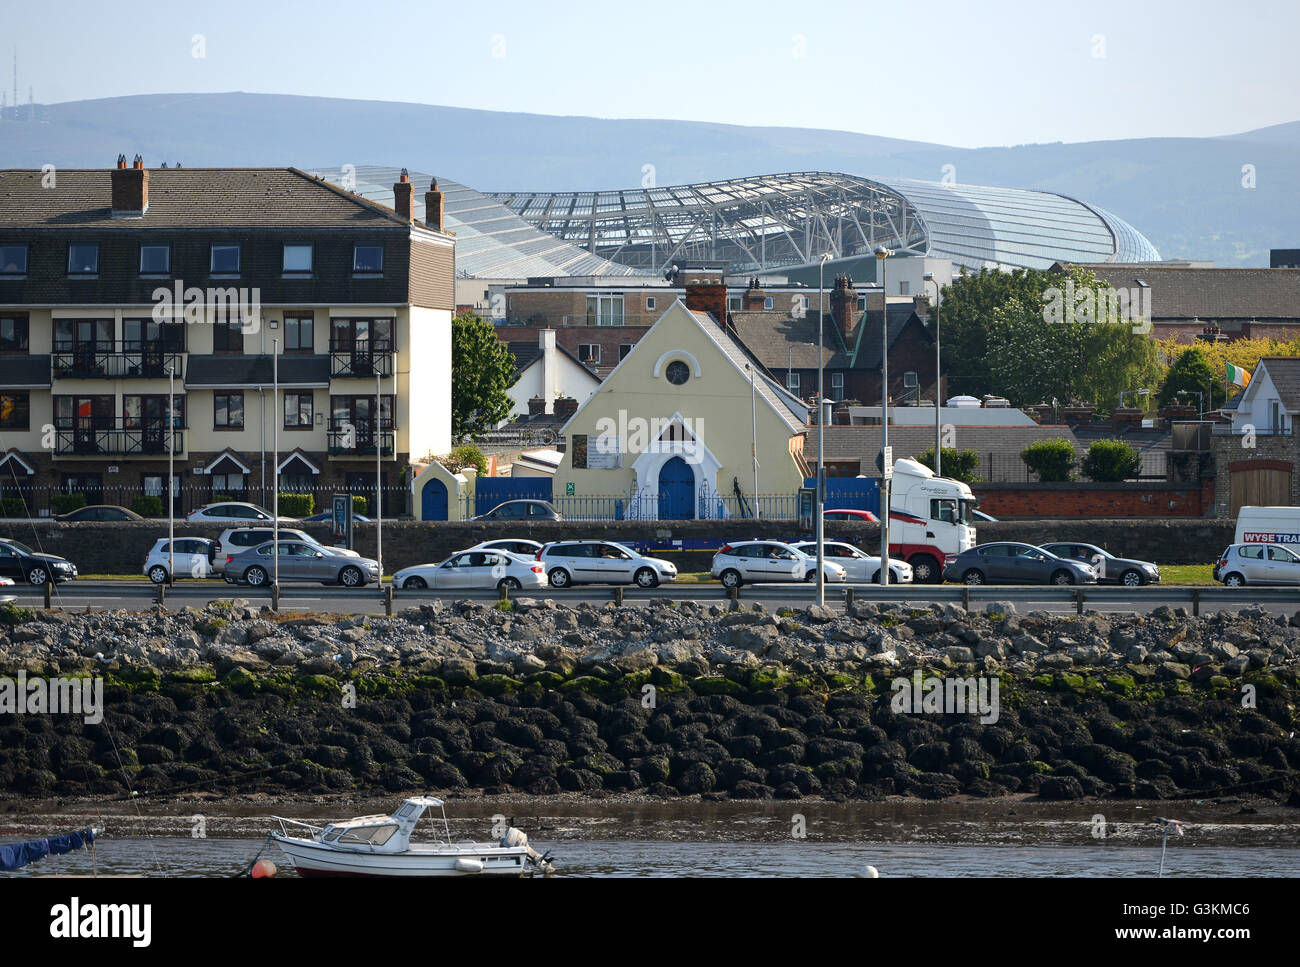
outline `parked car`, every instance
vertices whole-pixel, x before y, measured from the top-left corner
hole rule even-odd
[[[531,556],[526,557],[501,550],[470,549],[456,553],[441,563],[417,565],[399,570],[393,576],[393,586],[407,590],[465,588],[524,590],[546,589],[547,583],[543,565]]]
[[[1061,542],[1042,545],[1043,549],[1061,558],[1081,561],[1091,564],[1096,572],[1098,583],[1113,583],[1133,587],[1160,582],[1160,572],[1158,566],[1153,563],[1117,557],[1095,545],[1071,542]]]
[[[1238,543],[1229,546],[1219,557],[1213,569],[1213,577],[1228,587],[1239,587],[1249,584],[1300,584],[1300,558],[1288,548],[1280,544]]]
[[[168,582],[171,572],[169,568],[174,565],[176,576],[207,579],[215,574],[212,558],[214,541],[202,538],[184,537],[175,539],[174,545],[166,538],[158,539],[146,556],[143,571],[155,585]]]
[[[211,560],[214,572],[219,574],[224,571],[225,558],[230,555],[275,539],[275,528],[268,526],[261,527],[237,527],[225,529],[211,549]],[[281,540],[294,540],[315,545],[328,553],[345,556],[356,557],[360,556],[355,550],[321,544],[315,537],[300,529],[281,527],[277,529]]]
[[[533,499],[519,499],[502,502],[486,513],[471,518],[475,520],[550,520],[558,521],[563,519],[557,509],[548,501]]]
[[[944,569],[944,580],[976,585],[981,584],[1031,584],[1046,583],[1058,585],[1095,584],[1098,578],[1092,566],[1081,561],[1064,559],[1033,545],[1009,542],[1001,542],[978,545],[958,555]]]
[[[250,503],[240,502],[220,502],[206,505],[190,513],[185,519],[192,522],[225,523],[235,520],[272,522],[275,516],[264,508]],[[294,521],[294,518],[280,517],[281,521]]]
[[[563,588],[575,584],[599,583],[616,584],[634,583],[643,588],[653,588],[663,581],[676,581],[677,567],[668,561],[643,555],[622,544],[609,541],[580,540],[548,543],[538,553],[536,559],[542,564],[551,588]]]
[[[57,584],[76,579],[78,573],[76,566],[61,556],[36,551],[19,541],[11,539],[0,539],[0,574],[35,585],[43,585],[49,581]]]
[[[870,523],[879,523],[879,517],[870,511],[853,509],[831,509],[823,511],[823,519],[827,521],[856,521]]]
[[[332,554],[317,544],[294,540],[281,539],[278,546],[278,576],[281,581],[288,580],[318,581],[323,584],[338,584],[348,587],[360,587],[379,581],[379,563],[372,559]],[[276,574],[271,552],[278,545],[269,541],[236,554],[228,554],[224,563],[225,580],[229,583],[245,583],[255,587],[268,585]]]
[[[466,550],[502,550],[530,558],[535,559],[544,546],[541,542],[525,539],[501,539],[482,542]]]
[[[719,579],[725,588],[738,587],[745,583],[768,582],[810,581],[816,579],[816,560],[787,543],[775,541],[749,541],[725,544],[714,556],[711,569],[712,576]],[[824,560],[823,574],[825,582],[843,582],[847,578],[844,567],[830,560]]]
[[[91,505],[76,509],[67,513],[53,516],[53,520],[64,522],[102,521],[141,521],[145,518],[125,507],[114,505]]]
[[[304,522],[328,522],[333,520],[333,514],[331,510],[326,510],[301,519]],[[369,517],[354,512],[352,518],[354,522],[365,523],[372,522]]]
[[[824,541],[824,559],[833,561],[845,570],[845,580],[851,582],[880,583],[881,561],[880,556],[870,556],[850,543],[837,541]],[[890,584],[910,584],[913,580],[912,568],[906,561],[890,558]],[[802,541],[790,545],[815,560],[816,554],[816,541]]]

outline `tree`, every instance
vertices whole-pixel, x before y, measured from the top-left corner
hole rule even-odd
[[[452,320],[452,436],[457,440],[492,429],[508,418],[514,409],[514,402],[506,392],[517,379],[515,361],[504,343],[498,339],[493,326],[473,313],[465,313]]]
[[[1046,283],[1046,273],[1029,270],[1016,270],[1009,273],[984,268],[974,275],[963,269],[961,275],[942,291],[939,309],[941,361],[949,395],[979,395],[991,391],[993,382],[988,355],[988,334],[994,310],[1016,297],[1037,302]]]
[[[1213,410],[1226,401],[1227,393],[1221,381],[1217,378],[1201,347],[1192,347],[1183,351],[1170,366],[1160,390],[1158,401],[1161,408],[1173,401],[1181,392],[1188,394],[1186,398],[1199,400]],[[1212,394],[1207,398],[1206,393]]]
[[[1137,450],[1127,442],[1116,439],[1094,441],[1090,446],[1081,466],[1083,473],[1091,479],[1098,482],[1120,482],[1137,477],[1140,473],[1141,459]]]
[[[454,473],[466,466],[471,466],[476,469],[478,476],[487,476],[489,467],[487,458],[480,449],[472,444],[464,444],[454,449],[443,463],[446,468]]]
[[[1021,451],[1021,458],[1030,471],[1038,475],[1040,482],[1066,482],[1072,479],[1072,471],[1076,458],[1076,454],[1073,444],[1068,440],[1063,438],[1037,440]]]
[[[960,451],[953,448],[941,447],[942,460],[941,467],[943,476],[969,484],[978,480],[976,473],[979,463],[979,455],[975,450],[967,449]],[[916,457],[918,462],[930,469],[934,470],[934,447],[930,447]]]
[[[1253,373],[1261,358],[1271,356],[1300,356],[1300,338],[1288,341],[1279,339],[1255,338],[1212,343],[1208,342],[1198,342],[1195,347],[1207,362],[1214,382],[1221,383],[1225,381],[1226,364],[1230,363],[1247,371]],[[1171,362],[1176,362],[1189,347],[1184,344],[1179,344],[1175,338],[1159,341],[1158,347],[1167,369],[1172,370]],[[1198,390],[1203,394],[1207,391],[1205,382],[1201,381],[1199,386],[1192,386],[1190,377],[1185,383],[1178,385],[1176,389]],[[1239,391],[1236,387],[1224,386],[1224,392],[1230,397]]]

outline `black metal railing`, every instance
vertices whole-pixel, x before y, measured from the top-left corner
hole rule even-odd
[[[166,378],[169,370],[179,379],[183,378],[183,352],[175,347],[152,341],[129,340],[120,342],[77,345],[56,342],[51,357],[51,374],[53,378],[93,378],[106,379],[129,378]]]
[[[331,338],[330,343],[331,377],[352,377],[361,378],[378,376],[385,377],[391,376],[393,371],[393,349],[391,340],[385,339],[355,340]]]
[[[167,455],[170,449],[166,421],[119,420],[80,420],[70,423],[56,423],[55,428],[55,455]],[[179,455],[185,451],[184,434],[180,427],[174,430],[174,452]]]
[[[332,455],[374,455],[378,453],[390,457],[395,451],[395,431],[391,420],[381,421],[377,427],[374,421],[331,419],[327,432],[328,451]]]
[[[62,487],[9,485],[0,489],[0,519],[44,518],[70,511],[80,506],[104,504],[122,506],[146,517],[167,519],[167,494],[158,487],[146,489],[138,482],[119,482],[119,477],[136,477],[124,467],[122,473]],[[251,502],[271,510],[274,501],[271,454],[267,453],[268,472],[264,485],[259,473],[249,474],[240,488],[216,487],[207,475],[178,474],[173,510],[178,519],[210,503],[227,500]],[[349,487],[337,485],[306,485],[281,479],[281,497],[310,495],[310,516],[329,511],[334,494],[348,492]],[[410,485],[390,485],[382,488],[382,509],[385,520],[410,513]],[[373,518],[376,514],[374,485],[353,487],[355,513]],[[290,507],[285,500],[281,506],[281,516],[299,516],[301,503]]]

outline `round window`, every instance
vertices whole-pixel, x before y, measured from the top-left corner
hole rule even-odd
[[[678,360],[670,363],[666,369],[666,377],[671,384],[678,385],[682,385],[690,378],[690,370],[687,364],[682,361]]]

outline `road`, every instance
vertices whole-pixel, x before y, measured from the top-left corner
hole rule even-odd
[[[1148,612],[1163,605],[1208,613],[1219,610],[1237,610],[1258,605],[1275,614],[1292,615],[1300,608],[1300,588],[1241,588],[1160,586],[1141,588],[1105,587],[1070,588],[1042,587],[966,587],[955,585],[880,588],[874,585],[827,586],[826,603],[835,609],[844,607],[848,590],[860,601],[893,602],[921,606],[934,602],[966,603],[978,611],[990,602],[1012,601],[1019,612],[1038,610],[1064,614],[1076,612],[1081,604],[1074,595],[1082,594],[1083,606],[1090,610],[1125,613]],[[145,581],[78,581],[55,588],[52,606],[69,610],[100,609],[145,610],[156,601],[157,587]],[[302,583],[281,585],[280,609],[355,614],[381,614],[387,605],[378,589],[355,590]],[[220,582],[184,582],[166,591],[166,607],[200,606],[214,600],[242,598],[254,605],[271,603],[270,589],[236,588]],[[657,599],[726,604],[726,592],[716,583],[692,583],[649,589],[623,588],[623,603],[633,607]],[[803,608],[814,599],[815,589],[808,584],[748,585],[739,590],[741,602],[760,601],[769,608]],[[458,589],[446,591],[393,591],[393,611],[437,599],[495,601],[497,592]],[[611,601],[616,589],[604,585],[548,590],[535,595],[571,605],[584,601],[599,605]],[[20,585],[4,590],[19,605],[38,608],[44,605],[44,589]]]

